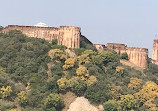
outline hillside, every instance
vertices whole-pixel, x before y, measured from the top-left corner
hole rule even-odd
[[[61,111],[72,110],[73,106],[79,99],[75,97],[81,97],[89,106],[93,108],[94,106],[103,105],[105,111],[154,111],[158,110],[158,66],[149,62],[148,68],[140,70],[134,67],[131,67],[131,64],[125,64],[130,62],[123,60],[120,64],[120,56],[115,52],[107,49],[103,51],[98,52],[93,46],[82,41],[80,44],[82,48],[76,49],[68,49],[64,46],[60,45],[57,45],[57,40],[53,40],[51,44],[45,40],[27,37],[18,31],[11,31],[6,34],[1,33],[0,36],[0,111]],[[89,101],[93,106],[89,105]],[[84,97],[88,99],[88,100],[82,98]],[[82,103],[79,104],[82,106]]]

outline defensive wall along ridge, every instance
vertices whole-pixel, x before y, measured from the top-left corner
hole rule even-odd
[[[81,40],[86,42],[87,43],[92,44],[87,38],[82,35],[81,34],[81,28],[72,26],[60,26],[59,28],[55,27],[47,27],[29,26],[10,25],[9,25],[3,29],[2,32],[5,33],[9,32],[11,30],[19,30],[24,34],[29,37],[32,37],[44,39],[50,41],[54,40],[52,39],[57,39],[58,41],[58,45],[64,45],[69,48],[80,48],[80,42]],[[148,64],[148,49],[144,48],[128,47],[124,44],[109,43],[108,42],[106,46],[103,44],[93,44],[96,48],[96,49],[100,51],[105,49],[105,48],[116,51],[120,56],[123,53],[127,53],[129,58],[129,61],[138,66],[144,68],[146,68]],[[158,64],[158,40],[154,40],[153,49],[152,60],[157,62]]]
[[[59,28],[51,27],[44,27],[28,26],[23,26],[13,25],[9,25],[3,29],[2,32],[6,33],[10,31],[11,30],[19,30],[24,34],[29,37],[34,37],[44,39],[50,41],[54,40],[52,39],[57,39],[58,41],[58,45],[64,45],[68,47],[69,48],[80,48],[80,44],[81,32],[79,27],[67,26],[60,26]]]
[[[127,47],[127,45],[123,44],[108,43],[106,44],[107,48],[115,51],[120,55],[124,53],[127,53],[128,55],[129,61],[134,64],[138,66],[139,67],[146,68],[148,64],[148,49],[144,48],[131,47]]]

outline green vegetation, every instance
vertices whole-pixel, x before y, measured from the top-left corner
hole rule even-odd
[[[65,52],[66,46],[57,45],[57,40],[53,40],[52,43],[41,39],[27,37],[18,31],[11,31],[6,34],[0,33],[0,110],[5,111],[16,111],[17,107],[22,111],[61,111],[64,106],[64,101],[62,97],[65,93],[69,91],[74,92],[78,96],[84,96],[93,104],[102,104],[105,111],[142,111],[147,110],[156,111],[158,108],[158,66],[149,62],[148,68],[145,69],[144,72],[136,70],[130,67],[124,65],[120,63],[120,58],[115,51],[105,50],[101,52],[97,52],[95,48],[91,45],[81,41],[81,48],[77,49],[70,49],[75,52],[77,56],[75,57],[71,57]],[[127,54],[122,54],[121,59],[128,59]]]
[[[120,58],[123,59],[128,60],[128,54],[127,53],[123,53]]]

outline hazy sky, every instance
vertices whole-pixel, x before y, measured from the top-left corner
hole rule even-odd
[[[120,43],[124,43],[129,46],[136,47],[141,47],[148,48],[151,56],[151,54],[153,41],[156,37],[155,36],[158,31],[158,0],[0,0],[0,25],[5,26],[10,24],[23,25],[34,25],[39,22],[43,22],[50,26],[57,27],[61,25],[77,26],[81,27],[82,34],[86,36],[88,39],[94,43],[98,43],[105,44],[109,42]]]

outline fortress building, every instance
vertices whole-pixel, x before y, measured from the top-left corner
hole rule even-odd
[[[109,43],[107,43],[107,48],[115,51],[120,55],[124,53],[127,53],[128,55],[129,61],[134,64],[138,66],[139,67],[146,68],[148,64],[148,49],[144,48],[129,47],[126,46],[128,45],[123,44]]]
[[[2,30],[3,33],[6,33],[10,31],[11,30],[19,30],[24,34],[29,37],[32,37],[44,39],[50,41],[54,40],[52,39],[57,39],[58,41],[58,45],[64,45],[68,48],[80,48],[80,40],[82,36],[81,36],[81,32],[79,27],[67,26],[61,26],[58,28],[53,27],[49,27],[44,24],[44,27],[42,23],[41,23],[36,26],[23,26],[13,25],[9,25]],[[87,40],[89,39],[83,38],[81,39]]]

